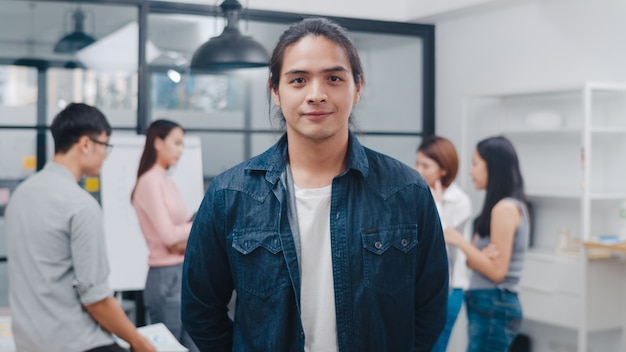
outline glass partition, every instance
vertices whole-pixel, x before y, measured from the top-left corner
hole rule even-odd
[[[132,69],[137,67],[137,48],[138,37],[132,38],[132,33],[137,33],[138,17],[137,7],[102,3],[67,1],[39,1],[3,0],[0,21],[3,29],[0,33],[0,57],[4,60],[32,59],[46,60],[49,66],[62,63],[69,67],[77,65],[94,68],[97,63],[99,68],[106,68],[111,70]],[[76,23],[75,15],[78,11],[83,15],[83,33],[94,40],[91,44],[84,46],[76,46],[78,50],[60,49],[58,44],[64,36],[74,32]],[[107,66],[102,62],[109,62]]]
[[[37,122],[37,109],[38,89],[37,84],[38,76],[36,68],[5,65],[0,65],[0,126],[35,126]]]
[[[136,5],[127,6],[122,3],[81,3],[70,1],[36,1],[2,0],[0,15],[0,308],[8,306],[7,295],[6,261],[4,217],[4,211],[13,191],[18,184],[52,158],[54,150],[53,140],[48,128],[54,116],[70,102],[84,102],[98,107],[103,111],[115,129],[135,131],[137,118],[138,92],[137,76],[138,62],[138,13]],[[94,42],[75,51],[57,50],[63,37],[75,30],[74,16],[78,10],[84,15],[84,33],[93,38]]]
[[[203,155],[205,179],[209,179],[217,173],[263,151],[277,140],[280,121],[272,121],[269,112],[269,104],[267,86],[268,68],[228,71],[215,75],[189,74],[188,66],[195,49],[210,38],[221,33],[223,24],[220,17],[155,13],[148,16],[148,42],[157,46],[162,54],[149,63],[150,73],[150,107],[149,121],[164,118],[175,120],[189,130],[206,132],[213,138],[203,138]],[[422,132],[423,46],[421,37],[395,34],[388,34],[351,30],[350,34],[353,38],[363,62],[366,84],[361,100],[355,111],[355,129],[364,135],[385,133],[385,137],[374,136],[362,139],[366,145],[376,148],[412,165],[416,146]],[[241,31],[255,39],[271,52],[281,33],[288,27],[289,23],[273,23],[254,20],[240,22]]]
[[[422,62],[423,50],[421,38],[409,36],[351,31],[352,36],[358,49],[362,62],[365,78],[365,86],[359,103],[355,111],[356,122],[362,132],[405,132],[422,133],[422,87],[423,81]]]
[[[12,193],[19,183],[27,177],[33,174],[36,170],[36,150],[35,150],[37,134],[36,130],[16,128],[17,129],[7,129],[0,129],[0,311],[2,307],[8,307],[8,281],[6,264],[5,260],[7,255],[6,247],[4,213]],[[0,109],[7,107],[0,105]]]
[[[48,84],[47,93],[47,124],[51,124],[53,117],[70,102],[81,102],[96,106],[103,112],[114,129],[126,128],[134,129],[136,125],[137,97],[137,73],[99,71],[86,69],[49,68],[47,72],[47,80]]]
[[[37,123],[38,75],[37,70],[33,68],[4,65],[0,65],[0,309],[8,306],[8,282],[6,262],[6,250],[4,212],[14,189],[22,180],[36,172],[36,145],[37,133],[35,127]]]

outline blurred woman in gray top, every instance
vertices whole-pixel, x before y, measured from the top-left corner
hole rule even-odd
[[[482,211],[475,220],[474,237],[471,243],[467,242],[457,230],[450,228],[444,230],[445,241],[461,249],[467,255],[467,264],[473,271],[466,297],[466,305],[468,317],[469,339],[468,352],[481,351],[506,352],[519,331],[522,318],[521,306],[517,296],[525,253],[528,247],[529,235],[529,219],[517,154],[509,139],[500,136],[484,139],[478,143],[472,157],[472,166],[470,172],[476,190],[486,190]]]

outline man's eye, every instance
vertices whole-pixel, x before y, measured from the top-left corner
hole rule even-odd
[[[329,80],[333,82],[337,82],[341,81],[341,78],[337,76],[331,76],[330,75]]]
[[[304,78],[296,78],[291,81],[294,83],[300,84],[304,83]]]

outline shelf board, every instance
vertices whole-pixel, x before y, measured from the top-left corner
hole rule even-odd
[[[525,194],[529,197],[544,198],[553,198],[574,199],[580,199],[582,196],[582,190],[570,190],[548,189],[528,189]]]
[[[589,197],[593,200],[621,200],[626,198],[626,193],[622,192],[592,192]]]
[[[616,252],[626,252],[626,242],[621,242],[610,244],[601,243],[596,241],[586,241],[582,244],[587,248],[590,249],[602,249],[611,251]]]
[[[506,135],[530,135],[534,136],[541,135],[565,135],[580,136],[582,132],[582,128],[545,128],[547,129],[533,128],[524,127],[520,128],[504,130],[501,132]]]
[[[535,261],[544,262],[563,262],[572,264],[578,262],[580,259],[580,253],[576,254],[565,254],[557,253],[553,251],[549,251],[544,249],[529,249],[526,253],[526,259]]]
[[[535,96],[542,95],[565,94],[582,94],[584,89],[588,88],[594,91],[605,91],[626,92],[626,84],[619,82],[585,81],[587,82],[579,82],[571,84],[557,85],[552,85],[540,87],[536,87],[516,89],[494,92],[486,92],[474,94],[467,97],[468,98],[501,98],[512,97]]]
[[[556,135],[580,137],[582,134],[582,128],[578,127],[556,128],[550,128],[542,129],[538,128],[520,127],[521,128],[509,129],[503,129],[501,133],[508,136],[527,135],[531,135],[534,137],[542,136],[542,135],[551,137]],[[591,131],[593,134],[610,135],[621,135],[626,134],[626,127],[602,126],[592,127]]]
[[[590,82],[586,82],[586,84],[590,89],[598,91],[614,91],[619,92],[621,91],[626,92],[626,84],[622,83],[611,82],[591,81]]]
[[[626,134],[626,128],[622,127],[604,126],[599,126],[595,127],[595,126],[591,128],[592,133],[597,134]]]
[[[528,197],[541,198],[550,198],[573,199],[581,199],[583,196],[582,190],[570,190],[548,189],[530,189],[525,192]],[[591,200],[620,200],[626,198],[626,192],[591,192],[589,196]]]

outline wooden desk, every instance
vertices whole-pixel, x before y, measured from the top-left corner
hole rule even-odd
[[[626,242],[620,242],[613,244],[605,244],[595,241],[589,241],[585,242],[582,242],[587,252],[590,250],[598,249],[606,251],[610,253],[626,253]],[[626,304],[622,309],[623,322],[622,327],[622,349],[626,344]],[[624,280],[622,286],[622,294],[626,293],[626,280]]]
[[[613,244],[606,244],[595,241],[587,241],[582,244],[588,249],[601,249],[618,252],[626,252],[626,242],[621,242]]]

